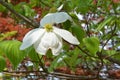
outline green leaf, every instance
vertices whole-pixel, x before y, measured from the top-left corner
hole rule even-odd
[[[116,52],[116,50],[108,50],[106,51],[109,56],[114,55]]]
[[[74,25],[72,27],[72,31],[76,36],[81,43],[82,43],[82,41],[85,36],[85,32],[80,26]]]
[[[49,72],[53,72],[55,68],[62,66],[64,66],[65,65],[63,61],[66,56],[66,54],[62,54],[62,53],[59,55],[55,58],[54,57],[54,62],[53,60],[49,68],[48,69]]]
[[[65,0],[63,4],[64,4],[62,11],[63,10],[64,10],[68,12],[69,12],[75,8],[76,6],[76,4],[73,4],[72,0],[66,0],[66,2]],[[74,0],[74,2],[75,2],[75,1]]]
[[[21,14],[24,15],[24,10],[23,5],[27,5],[26,4],[25,2],[21,2],[18,4],[13,6],[16,11]]]
[[[0,50],[2,50],[2,52],[6,54],[7,58],[9,59],[12,64],[15,69],[18,65],[23,59],[26,55],[25,51],[21,51],[19,48],[21,44],[21,42],[16,40],[10,40],[8,41],[1,41],[0,44]]]
[[[68,19],[67,21],[63,23],[63,25],[64,29],[69,30],[71,25],[71,23]]]
[[[6,62],[4,57],[0,56],[0,73],[6,66]]]
[[[26,52],[30,58],[34,61],[39,61],[38,57],[37,53],[38,54],[33,47],[32,45],[30,48],[26,49]]]
[[[99,43],[100,45],[99,40],[97,37],[91,37],[89,38],[84,38],[83,41],[86,47],[91,53],[95,54],[99,49]]]
[[[74,21],[75,23],[79,23],[79,20],[76,14],[74,13],[70,13],[70,15]]]
[[[78,12],[85,14],[85,13],[89,11],[91,4],[93,0],[77,0]]]
[[[103,22],[99,24],[96,30],[100,31],[104,26],[114,20],[115,17],[113,16],[109,16],[108,18],[103,21]]]
[[[71,69],[75,68],[78,63],[78,59],[79,53],[80,52],[78,48],[74,49],[76,50],[73,50],[71,54],[72,54],[72,55],[68,61],[70,62],[68,63],[71,68]]]
[[[33,9],[32,9],[28,6],[27,5],[23,5],[24,10],[25,14],[24,12],[25,16],[30,16],[30,17],[34,15],[35,14]]]
[[[38,58],[37,54],[38,54],[32,46],[30,48],[26,49],[28,56],[34,61],[39,61]]]
[[[36,68],[37,67],[39,66],[39,61],[38,57],[37,53],[38,54],[33,47],[32,45],[31,47],[26,49],[26,53],[27,53],[29,58],[34,62]],[[40,57],[40,56],[39,55],[39,57]]]

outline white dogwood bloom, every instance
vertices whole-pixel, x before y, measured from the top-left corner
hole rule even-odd
[[[24,50],[26,48],[31,47],[29,46],[33,45],[37,53],[44,55],[45,55],[48,49],[52,49],[51,50],[53,54],[53,55],[57,55],[61,52],[62,46],[62,38],[66,41],[74,45],[76,45],[80,44],[78,40],[68,31],[63,29],[60,29],[54,26],[54,24],[58,24],[66,21],[67,20],[72,20],[70,16],[67,13],[63,12],[59,12],[55,13],[51,13],[47,14],[44,18],[43,16],[43,20],[42,18],[40,22],[40,27],[44,27],[42,28],[37,28],[32,30],[27,33],[23,39],[23,42],[20,48],[20,50]]]

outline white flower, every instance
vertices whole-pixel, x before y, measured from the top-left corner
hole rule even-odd
[[[40,27],[44,27],[42,28],[37,28],[32,30],[27,33],[23,39],[23,42],[20,48],[21,50],[25,50],[23,49],[30,47],[32,45],[33,45],[37,53],[44,55],[45,55],[48,49],[51,49],[53,54],[53,55],[57,55],[61,52],[62,46],[62,38],[66,41],[74,45],[76,45],[80,44],[79,42],[69,31],[57,28],[58,27],[52,26],[55,24],[61,23],[66,21],[67,20],[72,20],[70,16],[67,13],[63,12],[58,12],[60,13],[56,12],[58,13],[53,13],[47,14],[44,18],[43,16],[43,20],[42,18],[40,22]]]

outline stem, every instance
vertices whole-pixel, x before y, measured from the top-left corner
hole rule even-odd
[[[37,53],[38,58],[39,62],[39,64],[43,70],[44,72],[48,74],[48,72],[46,68],[44,66],[40,58],[39,59],[39,54]]]
[[[99,74],[104,64],[103,60],[104,58],[103,59],[103,57],[107,56],[102,54],[104,49],[104,48],[108,42],[114,35],[116,28],[116,24],[115,22],[115,26],[111,34],[111,36],[110,36],[102,47],[102,50],[99,52],[97,52],[98,58],[100,59],[101,63],[100,67],[97,74],[97,77],[99,77]],[[106,59],[112,62],[115,62],[112,60],[115,60],[109,57],[107,58],[105,58]],[[118,61],[117,60],[117,62],[118,62]]]
[[[82,52],[91,57],[98,58],[89,54],[81,48],[82,47],[77,46]]]
[[[102,53],[104,49],[105,46],[108,42],[114,35],[116,28],[117,28],[116,23],[115,21],[115,26],[111,34],[111,35],[107,40],[105,44],[104,44],[100,53]]]

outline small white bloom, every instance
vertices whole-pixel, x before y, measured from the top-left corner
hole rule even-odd
[[[70,16],[67,13],[63,12],[58,12],[60,13],[56,12],[58,13],[53,13],[47,14],[44,18],[43,16],[43,20],[42,18],[40,22],[40,27],[43,27],[43,29],[41,28],[37,28],[32,30],[27,33],[23,39],[23,42],[20,48],[21,50],[25,50],[24,49],[29,47],[29,46],[33,45],[37,53],[38,52],[40,54],[45,55],[48,49],[51,49],[53,54],[53,55],[57,55],[61,52],[62,46],[62,38],[66,41],[72,44],[76,45],[80,44],[79,42],[69,31],[57,28],[58,27],[52,26],[55,24],[61,23],[66,21],[67,20],[72,20]]]
[[[59,5],[61,6],[57,8],[57,11],[63,10],[62,9],[64,5],[63,3],[62,5]]]

